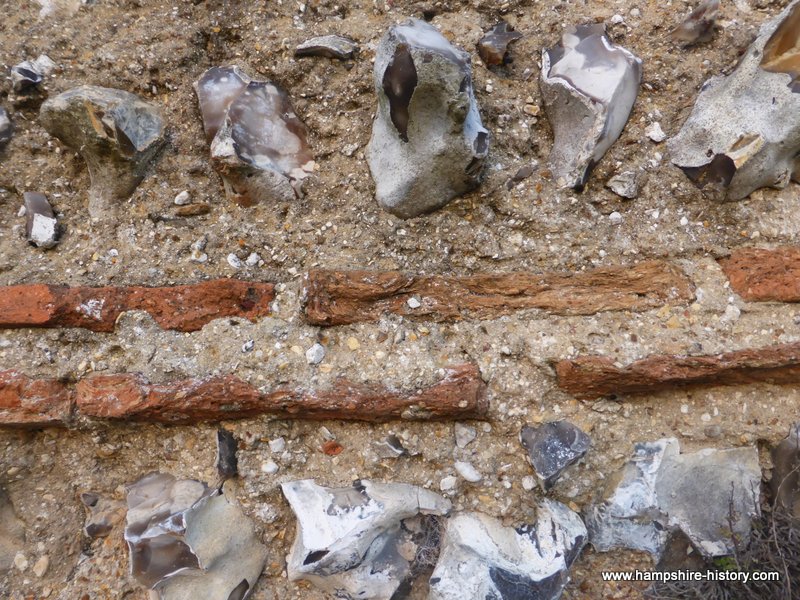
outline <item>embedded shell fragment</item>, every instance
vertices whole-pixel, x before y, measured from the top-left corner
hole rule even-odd
[[[308,142],[306,129],[292,108],[285,92],[271,83],[253,80],[236,67],[212,67],[194,84],[202,115],[206,136],[211,145],[211,155],[215,168],[222,175],[227,196],[242,206],[251,206],[261,201],[287,202],[302,196],[303,180],[313,172],[315,166]]]
[[[734,72],[727,76],[714,77],[704,84],[690,115],[677,135],[668,141],[672,161],[709,197],[719,201],[743,199],[757,189],[764,187],[785,188],[792,178],[798,179],[796,158],[800,148],[800,86],[796,81],[800,68],[800,2],[796,0],[777,17],[765,23]]]
[[[135,95],[124,91],[94,86],[80,86],[48,100],[41,107],[40,120],[45,129],[83,157],[87,164],[91,180],[89,195],[89,212],[94,217],[113,216],[115,205],[129,197],[143,178],[150,164],[165,143],[165,126],[160,109]]]
[[[642,75],[641,60],[625,49],[612,44],[606,35],[604,25],[583,25],[567,29],[558,45],[542,51],[542,70],[540,85],[547,115],[553,129],[554,141],[549,160],[555,179],[561,186],[582,189],[594,167],[620,135],[627,121],[638,93]]]
[[[569,568],[585,546],[587,535],[586,528],[578,515],[562,504],[551,500],[545,500],[538,506],[536,523],[515,529],[504,527],[500,521],[479,513],[461,513],[449,519],[442,542],[442,548],[437,565],[430,579],[430,600],[490,599],[495,600],[558,600],[569,578]]]
[[[194,600],[198,598],[213,598],[242,600],[248,596],[266,563],[266,548],[258,541],[252,524],[239,507],[228,500],[220,489],[209,488],[206,484],[193,480],[178,480],[169,474],[151,473],[130,486],[127,499],[128,509],[125,536],[130,552],[132,575],[142,584],[158,592],[162,600]]]
[[[378,104],[371,137],[366,153],[371,173],[376,185],[376,198],[382,208],[401,218],[411,218],[440,208],[456,197],[478,186],[489,145],[489,134],[482,124],[473,89],[469,54],[451,44],[432,26],[422,21],[411,19],[389,28],[380,43],[376,55],[374,73]]]
[[[424,553],[432,551],[431,544],[438,541],[438,524],[425,519],[425,515],[446,515],[451,509],[450,502],[435,493],[412,485],[393,483],[385,484],[362,480],[347,488],[326,488],[315,484],[313,479],[282,483],[282,490],[297,517],[297,528],[294,542],[287,560],[287,571],[290,580],[307,580],[338,598],[365,600],[391,600],[401,586],[407,586],[413,577],[412,566]]]

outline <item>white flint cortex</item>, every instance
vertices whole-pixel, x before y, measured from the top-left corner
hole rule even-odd
[[[451,200],[478,186],[489,147],[489,134],[482,124],[473,89],[469,54],[451,44],[432,26],[420,20],[411,19],[399,24],[391,26],[380,42],[376,55],[374,73],[378,106],[366,155],[376,188],[376,199],[382,208],[401,218],[412,218],[441,208]]]
[[[669,438],[655,441],[635,444],[633,457],[622,469],[619,475],[608,480],[617,484],[606,490],[601,500],[588,508],[585,515],[591,543],[597,551],[608,551],[615,548],[626,548],[650,552],[656,560],[661,558],[672,536],[682,534],[707,558],[733,553],[733,536],[745,544],[749,535],[751,518],[758,513],[758,497],[761,475],[756,447],[747,447],[719,450],[711,448],[681,455],[677,439]]]
[[[537,508],[536,524],[516,528],[504,527],[500,520],[478,513],[461,513],[449,519],[445,530],[439,559],[430,579],[430,600],[490,599],[495,600],[558,600],[569,579],[569,568],[580,553],[588,535],[580,516],[561,503],[544,499]]]
[[[417,574],[419,566],[433,566],[425,563],[434,555],[439,538],[439,516],[448,514],[452,505],[439,495],[419,487],[396,483],[385,484],[361,480],[346,488],[326,488],[315,484],[313,480],[300,480],[282,484],[283,492],[297,518],[296,536],[286,563],[289,580],[306,580],[341,599],[356,600],[391,600],[401,586],[408,586]]]
[[[549,160],[554,177],[561,186],[582,189],[594,167],[620,135],[628,119],[638,93],[642,77],[641,60],[624,48],[613,45],[606,35],[604,25],[585,25],[567,28],[558,46],[542,51],[542,70],[540,85],[547,115],[553,129],[554,141]]]
[[[756,39],[731,75],[714,77],[703,85],[690,115],[677,135],[668,141],[672,161],[710,198],[719,201],[740,200],[762,187],[785,188],[792,179],[799,180],[797,156],[800,151],[800,84],[796,81],[800,70],[800,0],[795,0],[775,18],[763,24]]]
[[[252,80],[236,66],[210,68],[194,85],[198,97],[207,139],[211,145],[211,155],[215,168],[222,175],[227,196],[242,206],[251,206],[261,201],[286,202],[302,196],[303,182],[314,170],[315,165],[307,139],[307,130],[295,113],[285,92],[270,82]]]

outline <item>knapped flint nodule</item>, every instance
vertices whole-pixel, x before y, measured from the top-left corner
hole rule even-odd
[[[47,131],[83,157],[88,167],[91,180],[89,194],[89,212],[92,217],[115,218],[118,206],[132,194],[144,177],[150,165],[166,142],[164,121],[160,107],[128,92],[115,89],[83,85],[44,101],[40,111],[40,122]]]
[[[800,12],[800,0],[795,0],[777,16],[762,25],[756,38],[731,74],[712,78],[703,84],[691,113],[679,131],[668,143],[671,159],[708,198],[717,201],[730,201],[744,199],[757,189],[766,187],[785,188],[791,180],[800,180],[797,157],[800,152]]]
[[[642,75],[641,60],[625,49],[612,43],[607,36],[602,23],[567,28],[558,45],[542,51],[542,67],[540,86],[547,116],[553,129],[554,141],[549,160],[554,177],[559,186],[582,190],[592,170],[620,135],[628,119],[639,91]]]
[[[307,139],[306,127],[294,112],[286,92],[270,82],[253,80],[236,66],[214,67],[206,71],[194,85],[199,102],[207,139],[210,143],[211,156],[214,167],[223,179],[227,196],[241,206],[252,206],[260,202],[290,202],[302,196],[304,180],[314,171],[315,165]]]
[[[153,472],[128,486],[126,526],[124,536],[130,552],[131,574],[139,583],[157,592],[161,600],[193,600],[200,598],[243,599],[254,586],[262,571],[267,557],[266,547],[258,540],[253,524],[244,514],[239,506],[227,498],[222,488],[214,488],[195,480],[180,480],[169,474]]]
[[[372,135],[366,151],[367,160],[376,188],[376,201],[385,210],[403,219],[416,217],[443,207],[454,198],[479,186],[489,146],[489,133],[482,125],[472,82],[470,57],[465,51],[452,45],[435,27],[416,19],[410,19],[390,27],[377,48],[374,70],[378,107],[373,123]]]

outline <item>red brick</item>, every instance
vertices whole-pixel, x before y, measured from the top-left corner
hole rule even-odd
[[[749,349],[715,355],[693,356],[654,355],[634,362],[624,367],[617,367],[609,357],[589,356],[559,361],[556,365],[558,384],[561,389],[581,399],[593,399],[605,396],[644,393],[679,387],[705,385],[730,385],[756,383],[791,384],[800,382],[800,342],[754,349]]]
[[[535,274],[522,272],[506,274],[486,274],[464,277],[416,276],[394,271],[385,272],[316,270],[308,273],[305,291],[305,316],[311,324],[327,326],[379,320],[385,313],[437,321],[451,321],[464,318],[490,319],[522,309],[541,309],[554,314],[571,315],[586,315],[603,311],[626,310],[638,311],[659,307],[665,304],[689,303],[694,297],[692,283],[680,269],[664,261],[650,261],[627,267],[611,267],[571,274]],[[419,308],[411,308],[407,302],[414,296],[422,302]]]
[[[32,379],[25,375],[13,370],[0,371],[0,426],[34,428],[53,426],[65,426],[71,418],[73,399],[72,393],[65,384],[53,379]]]
[[[730,256],[719,260],[720,265],[730,281],[732,289],[746,301],[800,302],[800,247],[783,247],[773,250],[750,248],[745,248],[734,251]]]
[[[80,381],[77,385],[77,409],[81,415],[95,418],[170,423],[191,423],[242,418],[266,414],[287,418],[323,420],[328,419],[371,421],[385,421],[398,419],[423,420],[485,418],[488,408],[484,383],[476,366],[470,363],[451,367],[439,382],[423,389],[402,391],[380,385],[356,384],[341,378],[329,388],[321,390],[283,388],[262,392],[232,375],[199,379],[190,379],[161,384],[150,384],[141,374],[98,375]]]
[[[148,312],[162,328],[183,331],[195,331],[214,319],[224,317],[240,317],[254,320],[270,313],[270,304],[274,298],[274,286],[269,283],[252,283],[231,279],[220,279],[197,284],[168,287],[69,287],[38,284],[0,287],[0,327],[79,327],[101,332],[113,331],[117,318],[123,311],[142,310]]]

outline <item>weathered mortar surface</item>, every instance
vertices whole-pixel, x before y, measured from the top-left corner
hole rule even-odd
[[[473,360],[479,365],[489,387],[490,423],[466,449],[455,449],[451,425],[400,422],[377,425],[325,422],[345,451],[334,458],[321,453],[321,424],[263,418],[226,424],[241,441],[239,497],[270,549],[269,565],[253,597],[321,599],[324,595],[281,576],[295,524],[277,484],[310,476],[327,485],[343,485],[359,477],[406,482],[436,488],[456,460],[469,460],[485,477],[479,484],[459,483],[454,508],[476,508],[516,525],[529,520],[539,491],[524,492],[520,479],[532,473],[516,437],[523,424],[566,417],[592,435],[593,446],[583,463],[569,469],[550,495],[582,508],[629,455],[632,442],[676,435],[685,451],[779,441],[800,414],[800,389],[765,384],[658,392],[623,403],[581,402],[558,390],[551,362],[581,355],[605,355],[623,365],[652,354],[709,354],[800,341],[800,306],[747,303],[733,293],[717,259],[742,246],[770,247],[795,243],[800,232],[800,195],[795,184],[780,192],[764,190],[739,203],[711,205],[664,156],[635,201],[623,201],[602,186],[614,172],[644,166],[667,149],[648,140],[643,131],[656,109],[665,132],[677,132],[705,78],[731,69],[762,21],[786,3],[753,2],[749,14],[724,3],[721,16],[728,26],[708,45],[684,52],[665,37],[687,7],[594,2],[589,5],[511,2],[504,17],[526,36],[512,46],[513,63],[503,76],[485,69],[473,45],[500,15],[496,2],[446,2],[432,22],[472,55],[475,83],[484,123],[494,135],[486,181],[479,189],[432,215],[404,222],[378,209],[363,154],[375,105],[370,57],[387,24],[419,13],[429,4],[410,2],[379,11],[373,2],[309,2],[301,14],[296,4],[208,1],[195,4],[120,0],[87,6],[71,19],[38,21],[35,2],[5,7],[0,60],[4,68],[44,52],[65,68],[48,85],[50,96],[83,83],[122,88],[163,104],[172,143],[113,224],[87,221],[88,174],[81,160],[47,137],[30,108],[13,115],[17,131],[2,158],[0,205],[0,284],[137,285],[163,286],[231,276],[259,282],[279,282],[273,314],[252,323],[242,318],[217,320],[192,333],[164,331],[144,312],[125,313],[110,334],[74,329],[0,331],[0,369],[17,369],[31,376],[76,379],[94,370],[103,373],[141,371],[153,382],[232,373],[256,386],[280,384],[327,385],[337,377],[404,387],[430,385],[445,365]],[[123,485],[154,469],[209,481],[214,480],[215,428],[93,423],[74,430],[0,431],[0,477],[28,530],[24,552],[31,563],[48,553],[51,566],[43,579],[13,569],[0,584],[14,599],[50,588],[50,597],[119,598],[126,590],[127,555],[118,538],[94,544],[98,558],[87,579],[71,578],[79,557],[83,516],[78,493],[89,490],[121,499]],[[644,311],[556,317],[535,309],[481,322],[433,323],[388,316],[377,322],[322,329],[304,324],[301,314],[302,273],[309,269],[398,269],[414,273],[470,275],[477,272],[570,271],[633,263],[649,258],[666,258],[678,264],[695,284],[696,302]],[[644,59],[644,84],[627,128],[594,173],[584,194],[557,191],[541,171],[507,191],[505,181],[532,159],[544,165],[552,139],[547,123],[522,113],[528,95],[538,104],[538,51],[558,38],[563,24],[608,18],[621,13],[631,28],[612,26],[611,37]],[[212,171],[191,82],[209,66],[235,62],[286,87],[307,127],[320,170],[302,202],[242,210],[225,200],[219,179]],[[46,192],[68,231],[55,251],[41,252],[24,244],[18,212],[22,191]],[[650,565],[648,557],[616,552],[608,557],[587,551],[574,567],[566,598],[633,597],[631,590],[600,583],[599,569]],[[362,54],[349,70],[337,60],[292,58],[295,43],[325,32],[349,35],[361,42]],[[171,221],[147,218],[173,213],[173,197],[183,189],[212,206],[210,215]],[[418,456],[378,460],[369,444],[395,432]],[[234,271],[225,260],[231,251],[243,258],[255,250],[265,266]],[[328,351],[321,367],[308,366],[303,352],[321,337]],[[189,263],[189,244],[207,235],[208,263]],[[273,457],[263,441],[284,435],[288,454]],[[276,476],[262,473],[261,464],[272,457],[281,467]],[[619,226],[607,217],[614,210],[623,216]],[[139,588],[128,598],[147,597]]]

